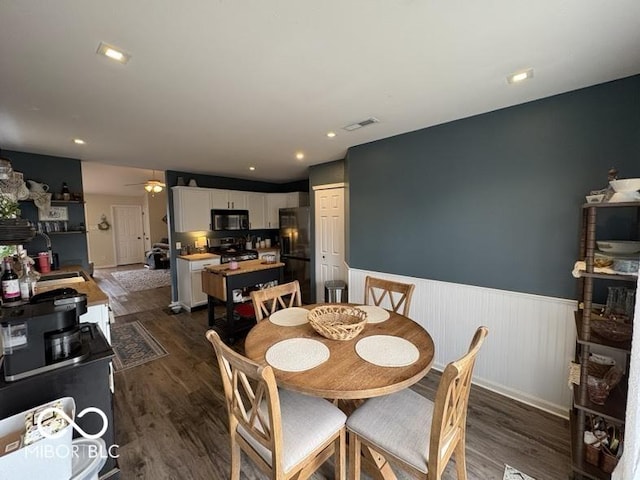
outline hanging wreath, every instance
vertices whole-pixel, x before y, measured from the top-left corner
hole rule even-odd
[[[102,222],[98,223],[98,229],[104,231],[109,230],[110,226],[109,222],[107,220],[106,215],[103,214],[101,217],[101,221]]]

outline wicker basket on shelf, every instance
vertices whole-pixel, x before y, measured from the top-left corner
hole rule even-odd
[[[585,459],[587,463],[595,466],[599,466],[600,460],[601,446],[599,441],[594,444],[584,444]]]
[[[609,426],[607,429],[607,434],[608,442],[602,444],[600,460],[600,468],[607,473],[611,473],[615,468],[619,460],[618,455],[622,450],[623,436],[622,431],[614,426]]]
[[[590,325],[591,329],[598,335],[603,338],[613,341],[620,342],[630,340],[632,336],[632,325],[621,321],[594,316],[591,320]]]
[[[611,367],[605,374],[603,378],[599,378],[591,376],[588,377],[588,383],[587,387],[589,398],[594,404],[600,405],[604,405],[611,391],[620,381],[622,377],[622,371],[616,367]]]
[[[611,367],[615,366],[616,362],[613,358],[601,355],[597,355],[591,354],[588,360],[588,374],[594,377],[603,378],[608,371],[609,371]]]
[[[602,454],[600,457],[600,467],[604,472],[609,473],[613,472],[618,462],[617,456],[612,453],[607,447],[603,445],[602,448]]]
[[[367,313],[354,307],[337,305],[324,305],[312,309],[308,315],[308,320],[311,326],[321,335],[327,338],[335,340],[350,340],[356,337],[363,329],[367,320]]]

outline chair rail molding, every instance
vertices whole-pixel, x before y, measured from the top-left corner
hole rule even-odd
[[[568,387],[568,366],[573,357],[576,336],[574,322],[575,300],[563,299],[431,280],[349,268],[349,302],[363,304],[365,279],[368,275],[416,285],[409,316],[429,332],[435,343],[434,369],[441,370],[451,361],[463,355],[468,347],[468,340],[480,325],[487,326],[491,333],[477,360],[473,382],[480,386],[568,419],[572,396]]]

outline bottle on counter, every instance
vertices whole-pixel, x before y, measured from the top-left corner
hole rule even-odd
[[[22,274],[19,279],[20,296],[23,301],[27,301],[33,296],[34,292],[35,285],[37,281],[36,276],[31,267],[31,264],[25,259],[22,264]]]
[[[12,304],[21,301],[20,289],[18,276],[13,269],[11,258],[7,257],[4,260],[4,271],[0,279],[2,288],[2,298],[3,304]]]

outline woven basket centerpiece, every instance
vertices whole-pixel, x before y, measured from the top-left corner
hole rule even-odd
[[[311,326],[321,335],[327,338],[335,340],[349,340],[355,338],[363,329],[367,321],[367,315],[364,311],[354,307],[337,305],[324,305],[312,309],[308,315],[308,320]]]

